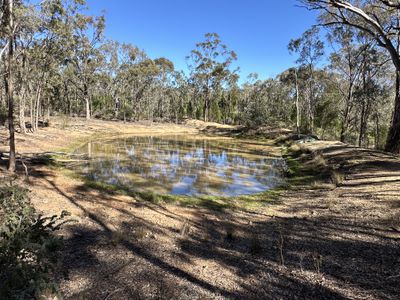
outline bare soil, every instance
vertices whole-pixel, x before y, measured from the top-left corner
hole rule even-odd
[[[35,207],[44,214],[58,214],[63,210],[71,211],[74,222],[64,227],[65,248],[60,257],[66,274],[60,274],[58,279],[64,299],[400,299],[400,159],[381,152],[348,146],[340,143],[318,141],[306,145],[310,150],[317,151],[328,164],[343,174],[338,187],[329,189],[312,186],[289,189],[281,194],[280,201],[252,212],[226,210],[218,211],[210,209],[143,202],[130,197],[92,189],[79,179],[68,176],[56,168],[43,165],[29,165],[30,178],[28,184]],[[110,136],[122,134],[195,134],[199,133],[227,134],[240,131],[238,127],[211,125],[190,121],[183,125],[159,124],[134,124],[76,119],[72,121],[52,120],[50,127],[41,129],[37,134],[17,135],[17,148],[20,153],[40,153],[60,150],[76,145],[93,136]],[[7,138],[3,128],[0,132],[3,141]],[[4,141],[0,151],[8,150]]]

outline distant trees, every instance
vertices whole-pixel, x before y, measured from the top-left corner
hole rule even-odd
[[[331,32],[330,32],[328,37],[332,44],[335,44],[341,47],[330,55],[330,64],[329,66],[336,75],[333,80],[336,87],[340,94],[340,103],[339,107],[340,115],[340,141],[345,142],[347,132],[348,132],[355,107],[354,98],[354,94],[357,82],[360,76],[362,67],[361,60],[361,56],[365,50],[366,52],[369,45],[357,45],[355,42],[356,36],[352,29],[345,28],[336,28]]]
[[[235,52],[229,49],[216,33],[207,33],[189,54],[187,58],[190,74],[177,70],[172,62],[164,57],[153,59],[136,46],[105,39],[105,16],[92,16],[87,13],[84,0],[55,0],[38,2],[7,0],[0,0],[0,73],[3,79],[0,83],[0,122],[8,125],[10,149],[9,171],[15,170],[15,126],[21,133],[34,132],[51,115],[81,116],[128,121],[150,120],[178,122],[187,117],[230,124],[240,124],[248,126],[268,125],[295,128],[297,132],[310,133],[363,146],[382,148],[397,154],[400,150],[400,107],[399,8],[398,1],[383,1],[300,0],[307,7],[321,11],[319,22],[327,28],[326,40],[332,49],[329,56],[325,57],[322,33],[316,28],[309,29],[299,38],[290,41],[288,48],[296,57],[296,65],[273,78],[261,81],[255,73],[240,85],[238,70],[233,67],[237,58]],[[394,103],[389,99],[395,95]]]
[[[324,44],[319,38],[319,31],[317,28],[313,28],[303,33],[302,37],[291,41],[288,46],[289,51],[292,53],[297,53],[298,55],[296,62],[298,64],[304,79],[302,88],[299,88],[299,93],[303,93],[304,97],[303,109],[306,116],[306,126],[305,130],[310,133],[314,132],[315,107],[317,107],[318,89],[318,81],[315,75],[315,70],[317,65],[324,53]]]

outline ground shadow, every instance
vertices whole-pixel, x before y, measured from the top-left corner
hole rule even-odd
[[[97,190],[84,185],[77,185],[68,191],[57,183],[53,172],[41,171],[32,172],[33,176],[61,195],[85,215],[79,223],[68,225],[62,262],[69,277],[59,279],[67,299],[211,299],[219,298],[236,299],[395,299],[399,297],[398,284],[400,269],[400,241],[398,233],[385,225],[391,220],[378,220],[370,213],[358,219],[350,210],[337,215],[326,200],[329,191],[312,191],[302,192],[301,199],[298,191],[287,192],[284,201],[291,203],[286,210],[280,210],[288,216],[280,217],[267,212],[252,213],[209,207],[182,208],[149,202],[132,195],[132,202],[112,193]],[[389,163],[376,165],[360,162],[344,161],[344,156],[336,162],[345,166],[349,178],[361,170],[368,173],[377,167],[387,171],[397,167],[396,161],[389,157],[381,158]],[[344,186],[336,190],[337,195],[349,193],[341,198],[358,199],[354,186]],[[386,181],[380,185],[390,185],[398,183]],[[391,197],[391,201],[396,202],[399,197]],[[390,192],[396,196],[396,188]],[[358,157],[358,152],[351,157]]]

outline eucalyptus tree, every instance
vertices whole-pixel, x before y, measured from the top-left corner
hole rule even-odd
[[[163,57],[154,60],[155,65],[158,67],[157,82],[155,92],[156,93],[155,98],[157,99],[156,112],[157,117],[161,120],[165,119],[165,117],[169,117],[170,103],[170,95],[168,92],[170,89],[172,84],[174,73],[174,64],[169,60]]]
[[[120,45],[119,50],[114,53],[114,60],[118,67],[115,71],[115,78],[114,82],[116,83],[115,100],[116,110],[117,108],[116,116],[123,119],[125,121],[129,118],[138,117],[138,107],[140,104],[140,100],[144,92],[145,86],[140,69],[139,65],[149,58],[147,56],[141,49],[129,44]],[[122,114],[122,116],[118,115]]]
[[[64,37],[65,33],[65,21],[69,17],[68,12],[65,8],[66,3],[59,1],[44,1],[36,5],[21,4],[18,16],[20,17],[19,23],[21,28],[16,35],[15,48],[17,52],[18,76],[17,84],[18,88],[17,93],[19,101],[19,114],[21,131],[25,132],[25,114],[26,100],[29,99],[30,123],[32,130],[37,130],[39,121],[39,117],[44,115],[44,109],[49,116],[51,104],[55,101],[51,98],[51,94],[58,92],[61,79],[60,72],[60,68],[65,59],[65,48],[67,44]]]
[[[189,102],[191,90],[186,77],[183,72],[174,71],[171,75],[171,80],[169,88],[167,92],[170,101],[169,110],[169,120],[174,120],[176,124],[185,117],[187,113],[187,107]]]
[[[156,82],[156,78],[159,73],[159,69],[153,60],[149,58],[145,58],[144,60],[133,66],[129,75],[132,76],[134,91],[133,89],[134,97],[134,105],[135,119],[138,121],[144,117],[150,120],[153,120],[156,105],[153,100],[153,94]]]
[[[371,0],[365,1],[353,0],[349,1],[337,0],[301,0],[308,8],[317,10],[321,12],[320,23],[325,26],[350,26],[374,39],[378,46],[383,48],[389,56],[395,71],[395,94],[394,107],[391,124],[388,134],[385,149],[390,152],[396,153],[400,153],[400,54],[399,50],[400,32],[400,2],[396,0],[391,1],[387,0]]]
[[[238,105],[238,124],[242,124],[246,123],[248,118],[251,113],[250,112],[250,105],[252,102],[253,95],[255,92],[257,82],[258,83],[262,81],[259,81],[259,75],[256,73],[250,73],[247,77],[245,82],[242,84],[241,88],[240,99]]]
[[[238,119],[239,111],[238,106],[240,99],[240,88],[238,84],[239,77],[237,73],[231,73],[230,77],[228,81],[227,87],[225,90],[220,104],[221,108],[221,122],[225,124],[234,124]]]
[[[388,97],[390,89],[388,88],[391,86],[386,83],[388,78],[387,75],[388,71],[385,58],[379,49],[370,49],[364,52],[361,58],[362,68],[359,84],[355,92],[355,98],[358,111],[357,110],[358,121],[356,126],[358,130],[358,146],[365,146],[369,142],[367,138],[368,123],[372,115],[374,106],[381,107],[384,102],[384,98]]]
[[[355,116],[354,115],[355,106],[354,93],[361,76],[364,64],[363,61],[364,54],[372,48],[374,44],[369,41],[360,44],[360,39],[352,28],[340,27],[332,29],[328,34],[328,39],[333,47],[338,46],[339,48],[332,52],[330,56],[330,63],[329,68],[336,74],[332,78],[340,95],[339,99],[340,115],[340,141],[345,142],[347,134]]]
[[[316,66],[324,54],[324,44],[319,37],[319,29],[315,27],[305,32],[300,38],[291,40],[288,46],[289,52],[299,54],[296,62],[305,74],[306,83],[301,91],[303,94],[305,103],[304,107],[307,118],[306,129],[308,132],[313,133],[314,129],[314,119],[317,95],[316,96],[317,82],[315,76],[315,70]]]
[[[291,125],[291,117],[293,110],[292,100],[290,96],[290,87],[285,83],[280,80],[281,75],[276,78],[272,78],[265,80],[259,80],[256,74],[250,74],[246,83],[242,86],[241,99],[238,104],[238,108],[240,112],[240,123],[249,126],[258,126],[267,124],[271,126],[286,126]]]
[[[204,41],[196,44],[196,47],[187,58],[189,63],[189,67],[191,71],[191,80],[193,84],[198,90],[198,94],[203,100],[202,112],[204,121],[208,121],[210,118],[210,109],[213,103],[214,97],[221,89],[225,87],[228,82],[233,71],[230,70],[232,64],[237,58],[236,53],[223,44],[218,34],[214,33],[206,33]]]
[[[300,104],[300,93],[298,73],[299,71],[297,67],[293,67],[283,72],[279,75],[279,79],[282,83],[287,85],[291,85],[291,89],[292,91],[291,92],[289,87],[289,96],[293,94],[295,99],[296,115],[296,130],[297,134],[300,134],[301,111]]]
[[[86,119],[91,119],[91,87],[94,82],[95,74],[103,64],[101,53],[98,46],[103,40],[104,36],[105,20],[104,16],[91,16],[81,13],[82,7],[85,2],[81,0],[75,0],[65,9],[67,9],[63,32],[67,56],[65,60],[72,76],[69,78],[79,93],[79,96],[83,98],[85,106]]]

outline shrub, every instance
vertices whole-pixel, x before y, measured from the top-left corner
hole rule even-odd
[[[39,298],[42,292],[50,290],[54,293],[56,292],[56,286],[51,280],[54,274],[57,270],[57,250],[59,250],[62,244],[62,239],[54,236],[53,232],[59,229],[61,225],[66,222],[62,220],[69,214],[65,211],[59,216],[44,217],[36,213],[27,195],[26,190],[16,186],[0,186],[0,299],[26,299]]]

